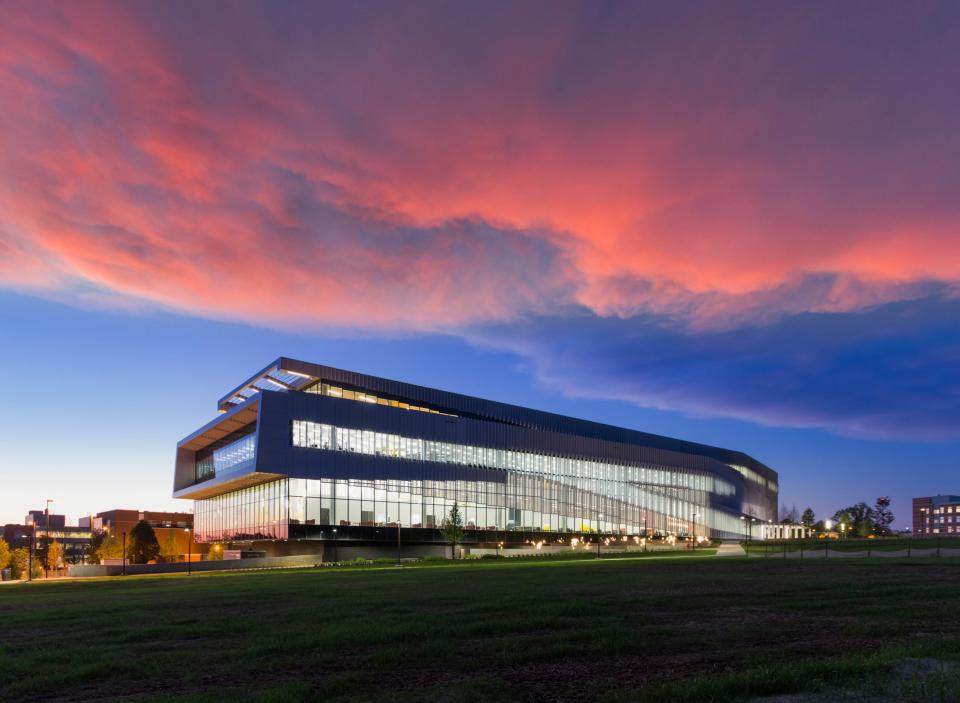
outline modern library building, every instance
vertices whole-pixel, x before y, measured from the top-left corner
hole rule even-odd
[[[666,535],[741,538],[752,523],[776,519],[778,480],[776,472],[742,453],[280,357],[218,400],[219,416],[177,444],[173,497],[194,500],[194,538],[200,542],[229,542],[272,554],[315,553],[328,560],[361,548],[366,555],[393,548],[399,537],[409,555],[441,550],[446,543],[440,528],[455,502],[462,513],[465,547],[517,546],[528,542]]]

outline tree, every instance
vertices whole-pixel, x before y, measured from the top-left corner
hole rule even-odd
[[[456,544],[463,538],[463,519],[456,501],[452,507],[449,513],[445,518],[442,525],[442,532],[444,536],[451,544],[451,553],[455,559],[455,550]]]
[[[47,557],[51,541],[48,537],[44,536],[36,539],[33,563],[41,568],[45,568],[47,561]]]
[[[835,522],[846,525],[846,532],[854,534],[862,534],[865,523],[873,524],[873,511],[865,502],[861,502],[854,505],[837,511],[833,518]]]
[[[891,525],[894,519],[894,515],[890,509],[891,499],[886,496],[881,496],[877,498],[873,512],[873,521],[878,533],[882,535],[887,535],[892,534]]]
[[[86,549],[86,563],[93,564],[99,563],[100,559],[100,551],[104,540],[107,536],[107,532],[103,530],[93,530],[91,533],[91,539]]]
[[[174,530],[167,530],[166,536],[160,550],[160,556],[167,562],[175,562],[183,553]]]
[[[57,540],[53,540],[49,545],[47,551],[45,564],[48,569],[56,570],[60,567],[60,563],[63,557],[63,551],[61,545]]]
[[[781,506],[780,511],[780,522],[783,524],[796,524],[799,520],[799,513],[796,504],[788,509],[786,506]]]
[[[0,570],[6,569],[9,565],[11,560],[11,551],[8,544],[4,539],[0,538]]]
[[[22,547],[13,550],[11,553],[10,565],[13,578],[18,579],[26,575],[29,563],[29,553],[27,548]]]
[[[102,536],[98,549],[95,554],[98,561],[103,561],[109,559],[121,559],[123,556],[123,546],[121,538],[113,534],[107,533]]]
[[[801,524],[807,527],[812,527],[816,524],[816,519],[814,511],[808,506],[803,512],[800,520]]]
[[[161,550],[153,528],[145,521],[141,519],[131,530],[128,536],[128,555],[132,563],[147,563],[157,559]]]

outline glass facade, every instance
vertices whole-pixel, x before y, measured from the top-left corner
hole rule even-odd
[[[455,500],[463,508],[467,529],[528,530],[637,534],[647,531],[681,533],[692,532],[694,520],[701,535],[708,528],[733,533],[743,530],[738,517],[710,508],[710,495],[727,496],[735,494],[734,485],[704,472],[645,464],[631,465],[448,443],[299,420],[292,422],[292,445],[328,451],[356,452],[384,457],[479,466],[505,470],[504,481],[319,481],[291,479],[291,522],[340,525],[374,525],[400,521],[404,526],[427,527],[438,525]]]
[[[205,456],[199,457],[196,462],[196,480],[200,481],[210,479],[217,475],[244,470],[252,467],[255,458],[257,435],[253,432],[214,450]]]
[[[286,539],[288,535],[288,495],[287,480],[283,479],[234,491],[194,502],[194,532],[196,541],[203,542],[242,540],[265,540]]]

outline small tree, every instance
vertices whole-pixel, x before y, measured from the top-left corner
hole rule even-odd
[[[53,540],[48,547],[46,555],[46,567],[49,569],[55,570],[59,568],[63,557],[63,551],[61,545],[57,540]]]
[[[153,529],[146,521],[140,520],[131,530],[128,536],[128,547],[127,552],[132,563],[147,563],[156,559],[160,554],[160,547]]]
[[[166,536],[161,546],[160,555],[166,562],[173,562],[177,560],[183,552],[181,549],[176,533],[172,530],[167,530]]]
[[[27,548],[22,547],[13,550],[11,553],[10,565],[13,578],[17,579],[22,578],[26,575],[29,563],[29,553]]]
[[[100,557],[99,555],[103,541],[107,537],[107,533],[103,530],[91,530],[91,539],[86,549],[86,563],[91,564],[95,564],[99,563]]]
[[[873,513],[873,522],[878,533],[882,535],[888,535],[892,532],[890,527],[894,519],[894,515],[890,509],[891,499],[885,495],[877,498]]]
[[[442,527],[442,532],[444,536],[451,544],[451,553],[453,558],[455,558],[455,547],[461,540],[463,536],[463,519],[456,501],[445,518]]]
[[[120,537],[113,534],[105,534],[102,538],[99,546],[95,554],[98,561],[110,559],[121,559],[123,556],[123,545]]]
[[[0,570],[6,569],[10,565],[11,557],[11,551],[8,544],[4,539],[0,538]]]
[[[785,505],[780,507],[780,520],[781,524],[794,524],[798,522],[800,518],[796,505],[794,505],[788,509]]]
[[[814,526],[816,522],[815,512],[808,506],[803,512],[801,519],[801,524],[809,528]]]

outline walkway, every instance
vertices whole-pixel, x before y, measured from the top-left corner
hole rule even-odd
[[[715,555],[719,557],[741,557],[746,556],[746,552],[738,542],[721,542]]]

